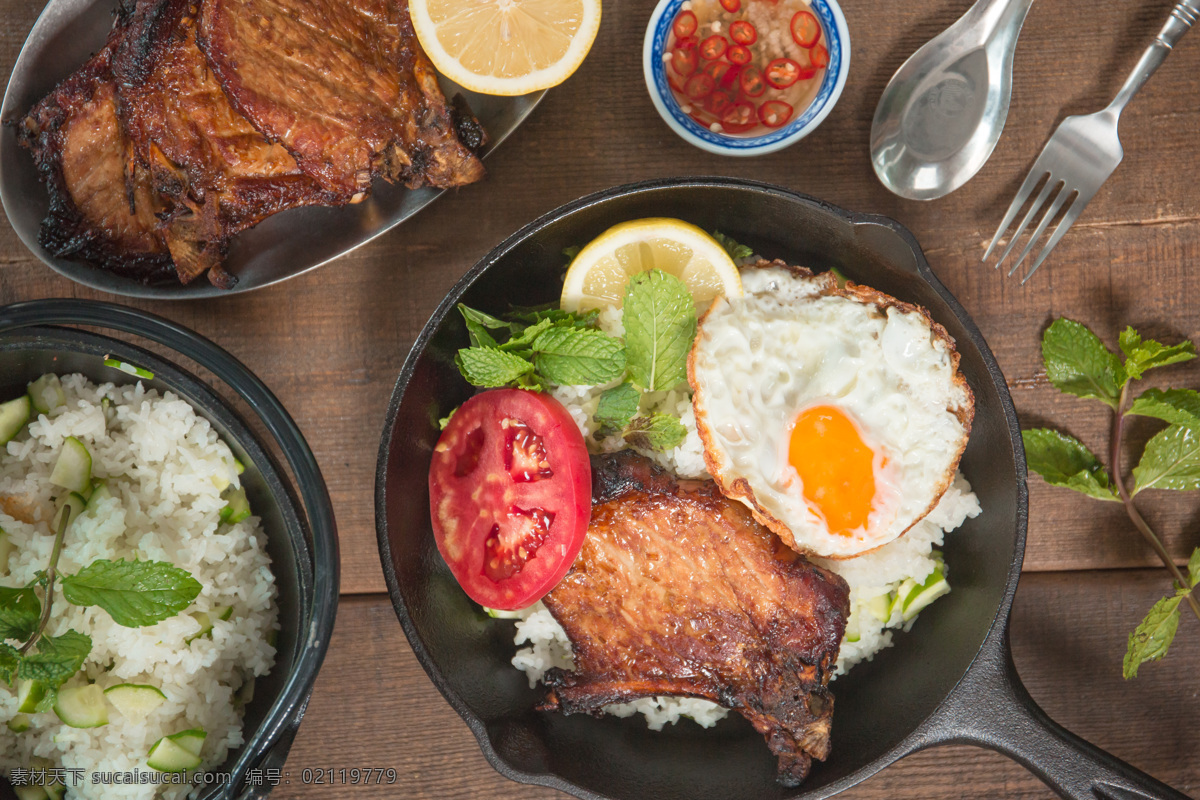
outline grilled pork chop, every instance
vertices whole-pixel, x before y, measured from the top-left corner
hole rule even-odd
[[[805,561],[755,520],[744,506],[723,496],[712,481],[678,481],[642,456],[628,451],[593,458],[593,512],[587,536],[571,571],[543,600],[568,635],[574,651],[575,672],[553,669],[543,678],[549,690],[540,709],[597,714],[604,705],[652,696],[702,697],[739,712],[762,734],[779,761],[779,782],[792,787],[807,777],[812,757],[823,761],[828,754],[833,698],[827,687],[849,613],[849,586],[838,576]]]
[[[111,59],[124,34],[127,17],[120,16],[104,48],[33,107],[17,128],[18,141],[31,151],[50,198],[50,210],[40,229],[39,242],[56,257],[89,262],[121,275],[149,282],[170,276],[171,260],[165,243],[157,231],[158,220],[155,214],[163,209],[152,188],[149,172],[139,166],[118,119],[116,94],[111,79]]]
[[[375,174],[413,188],[426,185],[442,188],[468,184],[483,177],[482,163],[461,141],[434,72],[412,29],[406,0],[202,0],[200,10],[200,44],[233,105],[270,139],[282,143],[295,157],[301,168],[327,190],[338,194],[366,192]]]
[[[271,143],[233,109],[197,45],[194,0],[141,0],[112,64],[120,99],[120,118],[141,163],[152,174],[154,186],[169,209],[162,232],[183,284],[208,271],[210,282],[226,288],[236,281],[220,267],[231,236],[282,210],[309,205],[341,205],[352,196],[324,191],[302,171],[284,147]]]

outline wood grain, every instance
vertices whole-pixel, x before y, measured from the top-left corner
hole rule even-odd
[[[345,592],[380,592],[384,587],[375,546],[372,488],[375,459],[387,398],[408,348],[432,310],[457,277],[502,239],[532,219],[588,192],[640,179],[682,175],[721,174],[775,182],[852,209],[891,215],[915,231],[938,275],[973,315],[1006,373],[1023,423],[1062,426],[1099,450],[1105,445],[1107,419],[1105,407],[1057,395],[1041,372],[1038,337],[1053,316],[1068,315],[1090,324],[1110,344],[1126,323],[1169,340],[1200,336],[1199,273],[1190,266],[1200,260],[1200,207],[1193,131],[1200,127],[1200,38],[1185,39],[1131,106],[1121,124],[1127,158],[1044,268],[1026,288],[978,263],[986,242],[1045,139],[1062,116],[1106,104],[1164,19],[1171,3],[1103,4],[1071,0],[1034,4],[1017,49],[1012,107],[1006,131],[990,161],[970,184],[940,202],[918,203],[894,198],[876,181],[867,159],[870,119],[885,82],[908,55],[967,9],[967,0],[912,0],[902,3],[844,0],[854,45],[850,78],[841,101],[819,130],[798,145],[771,156],[739,160],[701,153],[679,139],[656,117],[641,78],[640,43],[653,3],[648,0],[609,0],[595,48],[576,75],[550,94],[528,122],[488,160],[489,181],[448,194],[405,225],[317,272],[250,294],[192,303],[134,303],[197,329],[240,357],[275,390],[305,430],[329,481],[340,525]],[[1031,571],[1146,566],[1155,561],[1118,509],[1034,482],[1026,569]],[[100,296],[59,277],[34,259],[8,226],[0,226],[0,302],[54,296]],[[1156,493],[1142,504],[1178,559],[1200,544],[1199,512],[1193,496]],[[0,0],[0,74],[7,75],[39,8],[28,0]],[[1200,364],[1174,367],[1166,377],[1178,385],[1200,386]]]
[[[1200,701],[1194,665],[1200,656],[1200,628],[1194,619],[1185,619],[1172,652],[1163,663],[1146,665],[1138,679],[1125,683],[1120,674],[1125,638],[1147,608],[1168,588],[1158,571],[1129,570],[1096,572],[1035,574],[1024,577],[1017,595],[1011,627],[1015,661],[1032,696],[1058,722],[1102,748],[1190,794],[1200,791],[1200,740],[1193,734]],[[330,652],[286,769],[291,782],[280,795],[289,798],[329,797],[330,787],[302,786],[303,770],[365,766],[397,769],[398,783],[391,788],[336,786],[337,797],[406,798],[482,797],[498,799],[566,797],[552,790],[513,784],[495,773],[483,758],[469,730],[439,694],[416,661],[385,597],[369,596],[344,600]],[[859,800],[982,798],[1047,798],[1053,795],[1038,779],[1000,755],[970,747],[944,747],[912,755],[842,796]]]

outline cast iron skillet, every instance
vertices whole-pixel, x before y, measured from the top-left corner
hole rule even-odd
[[[854,785],[909,753],[941,743],[970,743],[998,750],[1024,764],[1062,795],[1075,798],[1185,797],[1063,729],[1038,708],[1018,680],[1005,629],[1022,562],[1027,522],[1026,470],[1018,423],[1002,374],[976,326],[930,270],[912,234],[890,219],[851,213],[781,188],[738,180],[688,178],[623,186],[583,198],[537,220],[498,246],[461,279],[430,319],[405,362],[390,404],[377,467],[376,506],[379,547],[391,598],[410,643],[434,683],[468,724],[494,768],[513,780],[550,786],[586,798],[660,798],[664,800],[827,797]],[[832,752],[799,789],[786,789],[775,783],[775,760],[749,724],[734,714],[707,732],[685,721],[661,733],[649,732],[640,719],[569,717],[532,710],[540,696],[508,662],[514,652],[512,624],[488,619],[460,590],[436,551],[429,523],[427,472],[440,418],[473,393],[452,364],[455,350],[468,342],[456,302],[499,314],[509,305],[557,301],[564,262],[562,248],[585,243],[614,223],[646,216],[671,216],[724,232],[763,255],[819,269],[836,266],[848,277],[927,308],[958,342],[962,368],[976,397],[975,423],[961,466],[981,502],[983,514],[946,538],[945,554],[954,593],[924,611],[911,633],[897,636],[895,645],[836,681]]]
[[[261,517],[279,593],[280,625],[275,666],[269,675],[256,681],[254,698],[245,713],[245,745],[231,752],[226,762],[211,771],[231,775],[229,781],[200,789],[199,800],[249,800],[266,796],[272,786],[243,785],[248,769],[282,768],[308,702],[315,679],[327,649],[336,614],[339,576],[336,526],[328,493],[320,470],[298,427],[269,389],[233,356],[190,330],[147,313],[106,303],[78,300],[29,301],[0,307],[0,398],[12,398],[25,391],[26,384],[47,372],[82,373],[94,382],[132,383],[140,379],[102,364],[107,356],[148,369],[156,377],[143,383],[155,389],[171,391],[187,400],[208,420],[246,468],[242,480],[255,513]],[[185,369],[143,348],[110,337],[59,325],[85,325],[132,333],[171,351],[170,359],[190,359],[211,372],[250,405],[257,417],[255,427],[264,429],[294,474],[295,488],[269,448],[241,415],[207,384]],[[1,779],[0,798],[11,797]]]

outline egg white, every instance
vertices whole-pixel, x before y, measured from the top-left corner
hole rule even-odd
[[[832,277],[774,266],[747,269],[742,276],[744,296],[733,300],[718,298],[700,323],[689,362],[694,408],[709,470],[725,492],[747,504],[759,519],[797,550],[829,558],[853,558],[893,541],[928,513],[951,482],[968,435],[973,405],[972,395],[958,372],[952,341],[919,310],[869,289],[840,291]],[[876,495],[867,524],[849,535],[833,534],[805,499],[800,477],[787,459],[792,426],[800,412],[816,405],[835,406],[855,422],[865,443],[874,451]]]

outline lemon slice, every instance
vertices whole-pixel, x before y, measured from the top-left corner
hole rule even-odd
[[[409,7],[415,33],[435,66],[444,75],[467,89],[485,94],[510,96],[525,94],[557,85],[574,73],[589,52],[598,30],[601,14],[601,0],[410,0]]]
[[[572,262],[565,277],[560,307],[573,312],[622,305],[626,286],[631,275],[653,269],[659,269],[681,279],[688,288],[700,309],[705,310],[715,296],[741,297],[742,289],[738,269],[724,248],[710,235],[695,225],[673,218],[647,218],[623,223],[609,229],[583,248]]]

